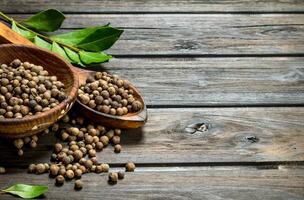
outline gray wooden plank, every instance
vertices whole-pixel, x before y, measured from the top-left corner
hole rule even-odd
[[[74,14],[68,16],[62,28],[72,29],[105,24],[109,22],[114,26],[126,29],[121,38],[108,52],[117,55],[166,55],[171,54],[176,55],[237,55],[260,54],[302,54],[304,51],[304,14],[270,14],[250,15],[228,14],[127,14]],[[11,15],[17,19],[26,17],[28,15]]]
[[[115,154],[111,145],[98,154],[98,158],[100,162],[106,162],[119,165],[129,161],[133,161],[138,164],[152,164],[207,163],[229,163],[233,162],[237,163],[246,162],[250,163],[269,162],[304,162],[304,126],[303,122],[304,118],[304,107],[261,107],[259,108],[190,108],[168,109],[148,109],[149,119],[146,125],[141,129],[129,130],[123,133],[122,140],[123,151],[119,154]],[[30,151],[26,150],[25,156],[17,159],[16,153],[14,149],[9,147],[7,141],[1,141],[0,148],[1,153],[0,158],[0,165],[22,166],[26,166],[30,163],[45,162],[49,160],[55,139],[51,134],[47,136],[41,137],[39,146],[34,150]],[[188,126],[197,123],[205,123],[209,126],[208,130],[203,132],[197,131],[193,133],[189,132]]]
[[[148,105],[153,106],[160,106],[164,105],[175,106],[190,106],[242,105],[265,105],[278,104],[282,105],[303,104],[304,92],[304,69],[303,65],[304,61],[303,57],[277,57],[272,58],[147,58],[139,59],[135,58],[119,59],[113,59],[109,63],[105,64],[103,69],[111,73],[120,75],[124,78],[132,81],[142,92]]]
[[[54,187],[54,180],[50,179],[47,175],[28,175],[23,171],[12,171],[6,175],[1,175],[0,184],[1,189],[6,187],[14,183],[23,183],[45,185],[49,186],[49,191],[44,195],[48,199],[62,200],[67,199],[67,193],[69,199],[147,199],[186,199],[205,200],[210,199],[225,200],[229,199],[242,200],[252,199],[261,200],[284,200],[288,199],[297,200],[302,200],[304,197],[304,169],[300,167],[277,169],[258,169],[251,167],[236,168],[232,167],[201,167],[197,168],[189,167],[180,167],[178,168],[139,168],[133,173],[127,173],[124,179],[120,181],[115,185],[109,185],[107,182],[107,174],[87,174],[82,177],[84,184],[83,190],[77,192],[73,190],[74,182],[67,182],[61,187]],[[15,199],[8,195],[4,194],[0,194],[1,200]]]
[[[65,12],[96,12],[100,13],[109,12],[262,12],[260,11],[267,12],[304,12],[304,5],[303,1],[295,0],[283,0],[285,1],[269,0],[265,1],[261,0],[218,0],[214,1],[204,0],[165,0],[167,1],[159,0],[134,0],[116,1],[88,0],[84,1],[80,0],[72,0],[68,1],[52,0],[37,1],[27,0],[2,0],[0,3],[0,10],[8,12],[16,12],[20,13],[35,12],[48,8],[55,8]]]

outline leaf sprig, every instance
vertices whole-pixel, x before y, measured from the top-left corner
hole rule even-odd
[[[123,32],[123,30],[111,27],[109,24],[102,26],[90,27],[61,34],[53,35],[49,36],[41,33],[42,31],[47,32],[52,32],[58,30],[61,26],[65,18],[64,14],[57,10],[53,9],[48,9],[40,12],[21,22],[17,22],[17,21],[0,12],[0,16],[6,21],[10,23],[13,30],[31,41],[38,46],[52,51],[62,56],[72,63],[84,67],[89,64],[106,62],[113,57],[102,52],[103,51],[109,49],[119,38]]]

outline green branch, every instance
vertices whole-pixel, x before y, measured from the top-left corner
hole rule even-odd
[[[18,27],[30,32],[46,40],[51,43],[55,42],[62,46],[66,47],[74,51],[78,52],[81,50],[77,48],[69,45],[67,45],[58,41],[53,40],[50,38],[46,36],[36,32],[24,26],[18,22],[9,17],[2,12],[0,10],[0,15],[3,19],[11,24],[12,24],[13,20]]]

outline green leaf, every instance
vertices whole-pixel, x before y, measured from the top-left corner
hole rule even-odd
[[[53,49],[52,48],[52,45],[46,41],[37,36],[36,35],[33,42],[35,42],[33,43],[40,47],[45,48],[49,50]]]
[[[67,33],[56,35],[55,35],[50,36],[50,38],[58,42],[59,42],[63,43],[67,45],[75,45],[79,43],[91,34],[95,32],[97,30],[106,26],[102,26],[100,27],[91,27],[79,30],[73,31]]]
[[[123,30],[116,29],[111,27],[106,27],[99,29],[84,39],[79,43],[76,46],[85,50],[92,51],[96,51],[96,52],[105,50],[111,47],[118,39],[123,32]]]
[[[71,61],[72,59],[72,63],[74,63],[84,67],[84,66],[79,57],[79,54],[68,48],[64,47],[64,49],[67,55],[70,59]]]
[[[75,46],[81,48],[85,50],[97,52],[105,50],[111,47],[118,39],[123,32],[123,30],[121,30],[105,25],[107,26],[96,27],[92,27],[79,30],[70,32],[64,34],[56,35],[51,36],[52,39],[58,42],[63,43],[67,45]]]
[[[49,10],[42,11],[36,14],[22,22],[24,24],[29,27],[33,28],[39,31],[43,31],[50,32],[54,31],[60,28],[61,25],[65,18],[65,16],[60,11],[53,9],[47,9]]]
[[[46,186],[35,186],[23,184],[16,184],[4,190],[2,190],[3,192],[13,194],[23,198],[29,199],[37,197],[41,195],[47,191],[48,191],[48,187]]]
[[[105,62],[112,58],[112,56],[106,54],[101,52],[92,52],[80,51],[79,54],[81,61],[86,64],[99,63]]]
[[[11,26],[12,30],[13,30],[24,37],[32,41],[36,35],[36,34],[33,33],[26,30],[24,30],[18,27],[14,21],[12,21],[12,28]]]
[[[69,61],[72,62],[66,54],[63,48],[59,46],[56,42],[53,42],[52,45],[51,51],[52,51],[60,55]]]

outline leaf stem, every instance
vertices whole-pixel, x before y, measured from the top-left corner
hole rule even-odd
[[[24,26],[18,22],[9,17],[2,12],[0,10],[0,16],[6,21],[10,23],[12,23],[14,21],[17,26],[34,34],[48,41],[49,42],[55,42],[62,46],[64,46],[74,51],[78,52],[81,50],[77,48],[72,46],[68,45],[65,44],[52,39],[46,36],[36,32]]]

